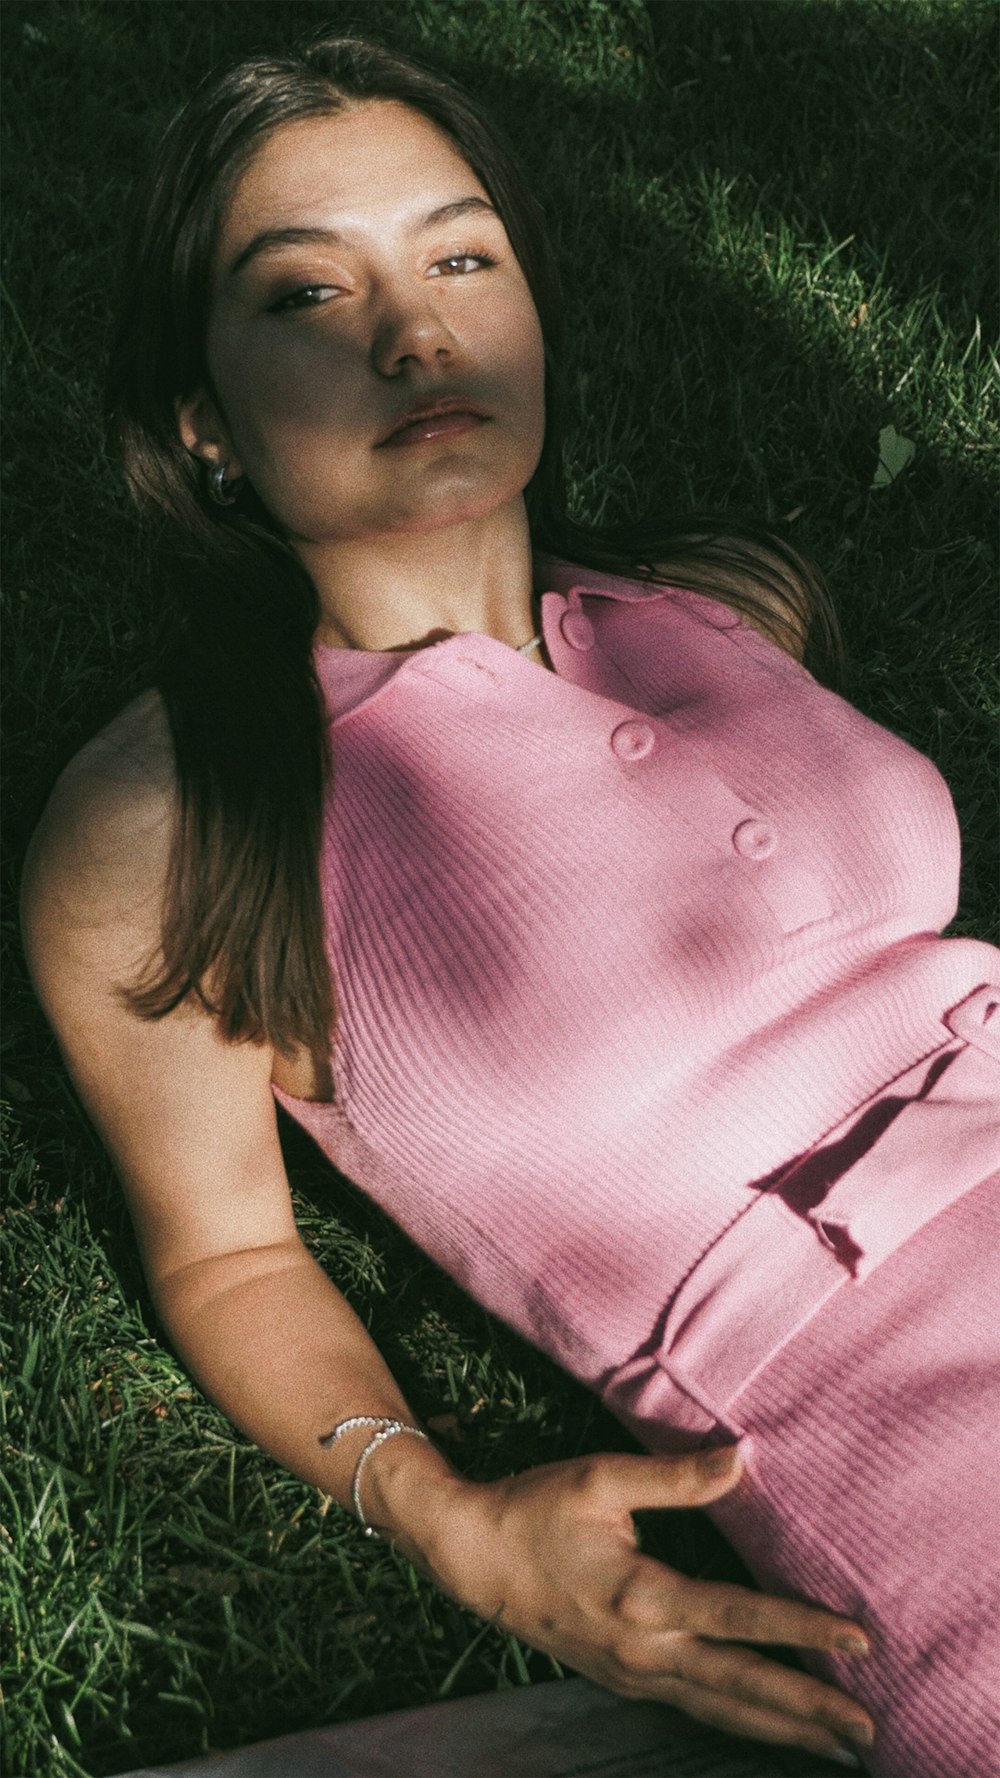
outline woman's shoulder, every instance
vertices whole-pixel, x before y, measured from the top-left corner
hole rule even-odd
[[[55,783],[29,847],[23,889],[26,914],[43,909],[72,924],[100,925],[106,917],[133,915],[165,881],[172,844],[176,805],[176,785],[169,723],[160,693],[150,689],[130,702],[72,758]]]
[[[165,704],[160,693],[151,687],[134,698],[86,743],[63,770],[53,793],[83,800],[106,812],[124,813],[129,806],[146,804],[151,799],[172,798],[175,785],[173,747]]]

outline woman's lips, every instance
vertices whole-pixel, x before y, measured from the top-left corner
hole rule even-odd
[[[396,429],[383,443],[382,448],[410,445],[448,435],[455,436],[484,424],[485,417],[470,410],[461,409],[417,418],[411,422]]]

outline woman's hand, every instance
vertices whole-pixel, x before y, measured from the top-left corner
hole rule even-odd
[[[821,1608],[757,1593],[741,1586],[692,1580],[638,1551],[631,1514],[643,1509],[702,1506],[728,1492],[740,1477],[739,1456],[732,1450],[679,1457],[600,1455],[540,1467],[491,1484],[459,1484],[433,1538],[432,1577],[459,1601],[621,1696],[662,1700],[721,1730],[843,1758],[846,1743],[870,1747],[874,1728],[862,1707],[822,1681],[770,1660],[747,1643],[862,1654],[867,1648],[858,1626]]]

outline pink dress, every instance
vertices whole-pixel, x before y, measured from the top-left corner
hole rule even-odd
[[[701,598],[541,560],[543,626],[553,674],[489,638],[470,634],[401,656],[318,650],[317,667],[330,708],[334,767],[322,858],[326,924],[338,1009],[330,1105],[277,1097],[329,1155],[476,1298],[588,1384],[654,1450],[746,1438],[746,1476],[711,1514],[765,1586],[814,1598],[861,1620],[875,1645],[866,1663],[817,1663],[871,1708],[879,1729],[871,1770],[890,1778],[996,1778],[1000,1771],[1000,1592],[995,1546],[1000,1514],[1000,1312],[996,1287],[1000,1172],[1000,955],[975,939],[938,937],[956,909],[959,846],[950,795],[932,763],[831,693],[726,608]]]

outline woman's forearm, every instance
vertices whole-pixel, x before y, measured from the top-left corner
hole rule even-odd
[[[414,1417],[378,1349],[352,1308],[299,1241],[209,1257],[158,1281],[154,1288],[158,1312],[179,1354],[205,1392],[240,1429],[288,1469],[347,1505],[356,1461],[371,1433],[362,1427],[326,1449],[318,1441],[340,1421],[357,1414],[385,1415],[412,1422]],[[438,1517],[462,1484],[441,1453],[422,1440],[401,1436],[386,1442],[365,1469],[363,1503],[368,1519],[393,1533],[416,1560],[424,1559],[435,1539]]]
[[[743,1642],[838,1649],[857,1626],[814,1607],[683,1578],[637,1550],[631,1513],[643,1507],[704,1504],[732,1486],[738,1470],[722,1475],[710,1465],[729,1460],[719,1451],[689,1458],[597,1456],[547,1466],[491,1485],[464,1482],[429,1442],[399,1435],[381,1446],[365,1470],[363,1502],[368,1519],[391,1533],[398,1546],[456,1599],[612,1689],[678,1704],[698,1714],[698,1699],[710,1698],[706,1719],[735,1730],[842,1755],[841,1736],[870,1741],[872,1728],[864,1712],[832,1687],[764,1659]],[[367,1434],[362,1428],[327,1450],[318,1441],[342,1419],[365,1413],[413,1419],[402,1394],[361,1322],[299,1241],[294,1239],[199,1261],[159,1280],[157,1305],[180,1354],[206,1391],[238,1426],[288,1468],[347,1504],[353,1471]]]

